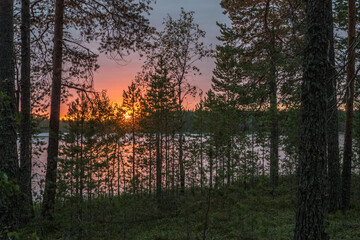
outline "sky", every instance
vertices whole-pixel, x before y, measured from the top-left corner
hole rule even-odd
[[[229,23],[227,16],[223,14],[223,10],[220,5],[220,0],[156,0],[156,4],[153,4],[153,10],[149,16],[150,24],[156,28],[161,29],[163,20],[169,13],[176,20],[180,13],[182,7],[187,11],[194,11],[194,21],[199,24],[200,28],[206,32],[206,37],[203,41],[207,44],[211,44],[214,49],[219,42],[216,37],[220,35],[220,32],[216,22],[225,23]],[[125,58],[125,62],[118,63],[106,56],[100,55],[99,62],[100,68],[95,72],[94,79],[94,87],[97,91],[106,90],[108,95],[113,102],[121,103],[123,90],[126,90],[130,83],[141,70],[142,61],[137,54],[133,54]],[[213,59],[209,58],[197,63],[202,75],[188,78],[192,84],[205,91],[211,88],[211,83],[212,71],[215,65]],[[188,109],[193,109],[198,99],[187,99],[185,107]]]

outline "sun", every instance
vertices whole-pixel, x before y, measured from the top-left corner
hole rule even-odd
[[[127,112],[124,114],[125,120],[129,120],[131,118],[131,114],[130,116],[129,112]]]

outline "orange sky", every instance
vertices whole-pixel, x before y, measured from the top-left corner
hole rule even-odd
[[[206,39],[203,41],[208,44],[212,44],[213,48],[220,42],[215,38],[220,34],[219,29],[216,24],[217,21],[221,23],[229,23],[228,18],[222,14],[222,9],[220,6],[220,0],[157,0],[152,9],[154,9],[149,17],[151,25],[161,29],[161,24],[164,18],[169,14],[176,19],[182,6],[187,11],[194,11],[195,22],[199,24],[201,29],[206,31]],[[119,64],[105,56],[99,56],[99,62],[100,68],[95,73],[94,86],[97,91],[106,90],[108,95],[112,101],[120,103],[123,90],[127,89],[127,87],[135,77],[139,71],[141,71],[142,62],[137,54],[132,54],[125,59],[125,62]],[[214,67],[214,59],[206,59],[196,64],[201,70],[202,75],[188,78],[191,83],[206,92],[211,86],[212,71]],[[191,109],[196,105],[197,99],[188,98],[184,107]],[[67,106],[63,104],[61,111],[61,116],[65,115],[67,110]]]

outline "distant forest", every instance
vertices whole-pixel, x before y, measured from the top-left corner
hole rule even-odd
[[[247,118],[241,123],[239,123],[239,130],[241,129],[246,132],[246,131],[251,129],[256,128],[257,124],[252,124],[252,122],[257,123],[262,121],[260,116],[266,113],[260,113],[248,112],[243,115]],[[183,128],[182,126],[184,132],[195,133],[199,131],[199,130],[195,123],[196,111],[190,111],[184,110],[183,123],[184,121]],[[345,112],[341,110],[338,110],[339,128],[339,133],[344,133],[345,129]],[[38,122],[38,132],[45,132],[45,133],[49,131],[49,120],[44,119],[40,119]],[[289,113],[285,111],[280,111],[279,113],[281,121],[286,121]],[[60,122],[60,131],[64,133],[67,129],[66,125],[67,127],[66,121],[62,120]],[[356,116],[359,114],[358,111],[354,111]]]

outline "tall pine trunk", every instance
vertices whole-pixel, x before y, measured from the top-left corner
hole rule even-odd
[[[181,87],[182,79],[178,81],[178,96],[179,110],[178,110],[180,115],[179,124],[179,160],[180,180],[180,193],[183,194],[185,193],[185,171],[183,153],[183,142],[184,138],[183,133],[183,120],[182,101],[182,91]]]
[[[20,188],[22,195],[22,221],[26,222],[33,216],[31,182],[31,171],[32,167],[31,160],[31,114],[30,91],[31,84],[30,79],[30,10],[29,6],[30,4],[29,0],[22,0],[21,13],[21,88],[21,115],[22,115],[20,127]]]
[[[271,123],[270,144],[270,184],[272,188],[276,188],[278,184],[278,180],[279,174],[278,176],[279,162],[278,158],[279,133],[278,120],[277,97],[277,90],[276,73],[276,69],[274,60],[272,55],[271,63],[270,76],[269,90],[270,94],[270,119]]]
[[[13,28],[14,24],[13,17],[13,0],[1,0],[0,3],[0,169],[1,177],[4,172],[7,176],[9,181],[13,181],[16,183],[19,177],[17,147],[16,118],[17,111],[15,94],[14,49],[13,39],[14,35]],[[15,227],[18,221],[18,198],[16,195],[14,190],[11,196],[5,194],[0,186],[0,233],[3,227]]]
[[[160,205],[161,204],[162,190],[162,168],[161,149],[161,139],[160,141],[161,136],[161,132],[157,131],[156,136],[156,195],[157,201]]]
[[[349,0],[348,3],[348,52],[347,77],[346,81],[347,85],[346,92],[346,121],[344,141],[344,154],[343,161],[342,184],[342,208],[346,211],[350,206],[351,174],[352,150],[353,121],[353,112],[354,92],[355,70],[355,48],[353,45],[355,41],[356,14],[355,0]]]
[[[203,135],[202,137],[203,133],[202,129],[201,127],[200,134],[200,184],[201,194],[203,194],[204,177],[204,172],[203,168],[204,170],[203,164],[204,166],[203,155]],[[202,121],[201,122],[202,124]]]
[[[183,142],[184,138],[183,134],[182,125],[179,134],[179,164],[180,170],[180,193],[183,194],[185,193],[185,169],[184,165],[183,148]]]
[[[319,240],[328,239],[325,231],[324,220],[327,212],[326,189],[327,184],[326,179],[326,120],[327,98],[326,92],[327,82],[327,68],[328,50],[329,44],[327,31],[328,27],[327,16],[328,7],[325,0],[307,0],[306,19],[307,23],[306,28],[304,67],[301,102],[301,117],[299,155],[299,166],[298,170],[299,182],[297,197],[297,204],[296,223],[294,239],[299,240],[309,239],[314,240]]]
[[[54,210],[56,190],[57,161],[58,154],[59,134],[59,123],[60,113],[61,93],[62,67],[63,29],[64,7],[64,0],[56,0],[55,15],[54,47],[53,58],[53,77],[52,82],[51,105],[49,132],[49,139],[47,163],[44,197],[43,203],[42,214],[44,218],[51,220],[53,217],[52,215]]]
[[[329,211],[333,212],[340,208],[341,200],[341,187],[339,152],[338,125],[337,102],[337,88],[335,66],[334,36],[333,27],[332,4],[332,0],[327,0],[327,6],[329,9],[327,12],[328,31],[329,45],[329,58],[327,69],[327,96],[328,100],[327,115],[327,144],[328,152],[327,150],[328,158],[329,194]]]
[[[152,192],[152,160],[153,162],[152,157],[152,133],[149,133],[149,194],[153,193]]]
[[[268,18],[270,13],[271,5],[271,1],[267,0],[266,5],[266,9],[264,19],[264,23],[265,31],[267,35],[267,39],[269,43],[268,50],[268,56],[270,60],[269,79],[269,85],[268,83],[269,91],[269,95],[270,105],[269,109],[270,117],[270,186],[273,188],[277,187],[278,183],[278,173],[279,165],[278,161],[279,135],[278,118],[277,99],[276,62],[275,64],[276,54],[276,42],[275,38],[274,27],[270,28],[268,24]]]
[[[135,149],[136,145],[135,147],[136,142],[135,135],[135,108],[134,104],[135,100],[133,98],[133,103],[132,110],[133,108],[132,115],[132,174],[133,194],[135,194],[137,189],[137,182],[135,178],[135,171],[136,173],[135,165],[136,167],[135,158],[136,158],[135,153],[136,155]]]

